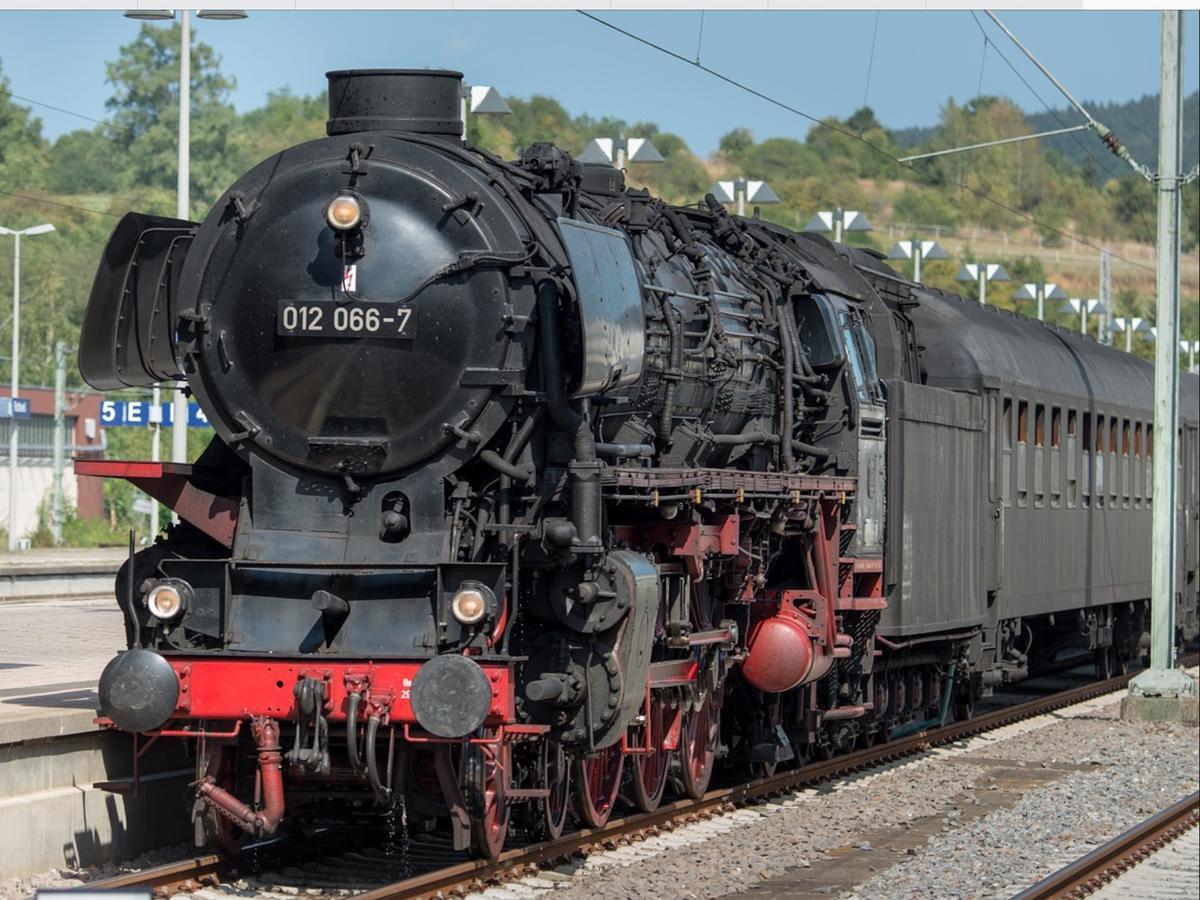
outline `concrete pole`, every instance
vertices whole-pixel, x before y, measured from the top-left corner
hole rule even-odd
[[[979,263],[978,275],[979,283],[979,302],[982,307],[986,304],[987,265],[983,263]]]
[[[1132,347],[1133,329],[1127,320],[1125,331],[1126,339],[1126,353],[1132,353]]]
[[[914,237],[911,241],[912,254],[913,260],[913,278],[914,282],[920,283],[922,251],[922,247],[920,239]]]
[[[843,238],[844,222],[844,211],[840,208],[833,210],[833,220],[834,242],[841,242]]]
[[[1113,341],[1111,327],[1113,315],[1112,302],[1111,251],[1107,249],[1102,249],[1100,260],[1100,289],[1099,293],[1101,322],[1099,332],[1100,343],[1111,345]]]
[[[1176,521],[1179,327],[1178,302],[1180,271],[1180,172],[1181,140],[1180,113],[1181,99],[1182,11],[1162,12],[1162,68],[1158,173],[1157,292],[1154,438],[1151,555],[1151,666],[1130,683],[1131,695],[1187,698],[1196,692],[1193,680],[1175,667],[1175,590],[1177,536]]]
[[[178,151],[177,218],[188,220],[190,216],[190,12],[184,8],[180,13],[182,21],[180,63],[180,113]],[[172,435],[172,460],[177,463],[187,463],[188,400],[183,391],[186,383],[178,382],[172,398],[173,412]],[[178,517],[172,514],[172,521],[178,521]]]
[[[624,138],[620,138],[614,141],[615,146],[616,164],[617,169],[623,171],[626,165],[626,146]]]
[[[1036,287],[1037,309],[1037,317],[1040,322],[1044,321],[1045,284],[1038,284]]]
[[[735,194],[737,205],[737,215],[744,218],[745,212],[746,198],[748,187],[744,181],[739,180],[738,182],[735,182]]]
[[[1081,298],[1080,302],[1081,324],[1081,334],[1086,336],[1088,333],[1087,319],[1088,321],[1088,304],[1089,302],[1087,298]]]
[[[8,532],[8,549],[11,553],[17,549],[17,495],[18,489],[17,478],[19,438],[19,421],[13,413],[12,409],[19,394],[19,361],[20,343],[19,339],[20,317],[20,235],[18,231],[14,236],[13,267],[13,306],[12,329],[10,432],[9,461]]]
[[[55,343],[55,371],[52,500],[51,511],[51,529],[53,545],[61,545],[63,538],[64,506],[63,478],[65,463],[65,394],[66,372],[66,346],[61,340]]]
[[[461,137],[464,144],[467,140],[468,134],[468,125],[469,103],[470,87],[463,83],[460,90],[460,107],[461,129]]]

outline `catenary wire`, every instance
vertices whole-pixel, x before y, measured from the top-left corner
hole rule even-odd
[[[819,126],[860,142],[876,153],[897,165],[915,172],[915,167],[899,162],[897,157],[853,131],[821,119],[708,66],[688,59],[680,54],[626,29],[605,20],[585,10],[575,10],[578,14],[647,47],[700,70],[713,77],[762,100]],[[1031,215],[995,199],[985,192],[965,184],[962,188],[980,199],[1023,219],[1044,230],[1068,239],[1099,252],[1107,249],[1070,232],[1045,223]],[[1110,250],[1111,255],[1133,267],[1150,272],[1157,270]]]
[[[1066,122],[1056,109],[1052,107],[1032,85],[1014,64],[995,43],[991,41],[982,23],[974,11],[969,11],[986,44],[990,44],[994,51],[1061,127],[1067,127]],[[1150,226],[1146,211],[1144,198],[1135,192],[1133,197],[1142,228],[1142,238],[1152,246],[1156,244],[1155,231]],[[1098,157],[1078,134],[1073,134],[1072,139],[1095,165],[1104,171],[1109,177],[1119,180],[1119,176],[1107,165],[1103,157]]]

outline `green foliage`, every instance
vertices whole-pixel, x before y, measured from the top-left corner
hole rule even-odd
[[[8,81],[0,64],[0,185],[19,184],[32,187],[40,186],[43,179],[43,157],[48,144],[42,136],[40,120],[34,117],[29,109],[18,104],[12,98]]]
[[[119,59],[107,65],[107,81],[115,91],[106,104],[112,115],[112,140],[126,162],[134,183],[170,188],[176,184],[180,101],[178,79],[182,25],[175,24],[165,28],[144,24],[135,40],[121,48]],[[211,47],[200,42],[191,51],[190,111],[191,183],[196,193],[194,207],[204,210],[228,184],[229,174],[226,161],[230,136],[237,117],[227,98],[236,83],[219,72],[220,60]]]

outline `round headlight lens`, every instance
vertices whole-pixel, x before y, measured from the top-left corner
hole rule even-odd
[[[168,621],[177,617],[182,613],[185,607],[185,601],[182,591],[174,584],[161,584],[151,589],[146,598],[146,604],[149,612],[156,618],[163,621]]]
[[[362,220],[362,206],[355,197],[348,195],[339,195],[329,202],[326,211],[326,218],[332,228],[343,231],[350,230],[358,226]]]
[[[475,588],[462,588],[452,597],[451,610],[457,621],[465,625],[476,624],[484,618],[487,612],[487,599],[481,591]]]

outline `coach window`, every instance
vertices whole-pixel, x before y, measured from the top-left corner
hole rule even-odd
[[[1067,411],[1066,439],[1065,456],[1066,463],[1067,501],[1068,507],[1075,507],[1078,501],[1078,470],[1077,411],[1073,409]]]
[[[1028,402],[1024,400],[1018,401],[1017,432],[1018,440],[1016,461],[1017,501],[1019,506],[1026,506],[1028,497]]]
[[[1142,422],[1134,422],[1133,426],[1132,467],[1133,465],[1132,488],[1135,507],[1140,508],[1142,503],[1144,476],[1144,461],[1142,441]]]
[[[1132,462],[1131,458],[1132,442],[1132,433],[1131,422],[1128,418],[1122,421],[1121,442],[1122,473],[1121,488],[1123,504],[1126,508],[1130,506],[1133,493],[1132,486]]]
[[[1108,489],[1110,503],[1115,504],[1118,500],[1120,492],[1119,477],[1119,465],[1118,450],[1120,434],[1120,421],[1117,417],[1109,416],[1109,435],[1108,450],[1109,454],[1108,469],[1109,478]]]
[[[1036,504],[1044,500],[1045,490],[1045,406],[1039,402],[1035,406],[1034,445],[1033,491]]]
[[[1006,503],[1010,503],[1012,499],[1012,452],[1015,424],[1013,418],[1012,398],[1006,397],[1003,401],[1001,426],[1003,431],[1001,439],[1002,443],[1000,478],[1001,497]]]
[[[1103,414],[1096,414],[1095,418],[1094,441],[1093,445],[1095,460],[1094,495],[1097,507],[1105,506],[1106,478],[1105,480],[1106,459],[1104,442],[1105,438],[1105,420]]]
[[[1062,482],[1063,476],[1061,458],[1062,453],[1061,430],[1061,407],[1056,405],[1051,407],[1050,420],[1050,458],[1049,491],[1051,498],[1051,506],[1056,507],[1061,506]]]
[[[1152,505],[1153,489],[1153,427],[1151,423],[1147,423],[1145,427],[1145,454],[1146,460],[1144,492],[1148,505]]]
[[[1092,413],[1084,412],[1082,418],[1082,425],[1081,446],[1082,450],[1081,467],[1082,495],[1082,506],[1090,508],[1091,500],[1092,466],[1093,462],[1092,425]]]

